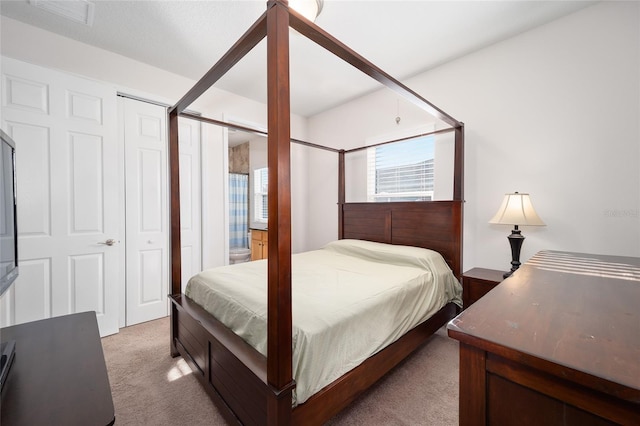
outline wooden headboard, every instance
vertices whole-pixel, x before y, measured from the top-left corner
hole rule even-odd
[[[339,239],[360,239],[391,244],[415,246],[431,249],[439,252],[444,258],[458,279],[462,277],[462,201],[430,201],[426,202],[353,203],[339,204],[341,210],[339,226]]]

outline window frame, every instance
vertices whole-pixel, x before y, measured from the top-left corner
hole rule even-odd
[[[252,170],[253,176],[253,199],[254,203],[253,214],[253,218],[254,222],[264,224],[268,223],[268,167],[262,167]]]

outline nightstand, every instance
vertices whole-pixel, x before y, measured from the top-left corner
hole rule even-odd
[[[463,293],[463,309],[466,309],[505,279],[503,277],[504,271],[500,271],[491,269],[478,268],[474,268],[465,272],[462,277]]]

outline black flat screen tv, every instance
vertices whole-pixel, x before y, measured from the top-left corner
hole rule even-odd
[[[18,242],[17,223],[16,194],[15,143],[6,133],[0,130],[0,176],[1,180],[0,187],[0,297],[11,286],[16,279],[19,273],[18,262]]]

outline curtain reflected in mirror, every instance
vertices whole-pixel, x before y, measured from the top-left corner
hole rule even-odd
[[[248,246],[249,194],[249,180],[247,174],[229,173],[229,245],[230,249],[237,248],[247,248]]]

